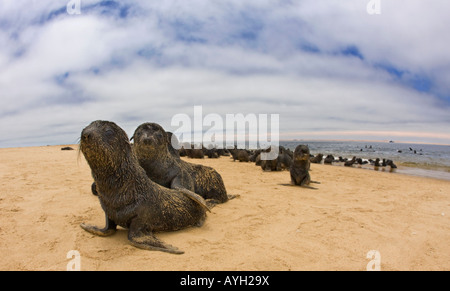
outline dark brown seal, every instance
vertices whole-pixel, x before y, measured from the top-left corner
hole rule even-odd
[[[263,171],[276,171],[289,170],[292,164],[292,159],[285,148],[281,146],[279,147],[278,148],[278,155],[275,159],[271,160],[265,160],[261,161],[261,167]],[[267,153],[271,151],[271,148],[265,150],[261,151]]]
[[[230,150],[233,160],[234,161],[238,160],[240,162],[250,162],[250,156],[246,149],[238,149],[236,146],[234,149],[230,149]]]
[[[149,179],[140,165],[132,149],[126,134],[122,129],[113,122],[103,121],[94,121],[82,131],[80,145],[80,149],[90,166],[95,183],[95,190],[98,194],[99,201],[105,213],[106,225],[103,229],[85,224],[81,224],[82,229],[99,236],[109,236],[115,233],[117,225],[128,228],[128,238],[131,244],[139,248],[150,250],[155,250],[178,254],[184,253],[172,246],[166,244],[155,237],[154,232],[179,230],[188,227],[202,225],[206,217],[207,208],[203,198],[188,191],[173,190],[162,187]]]
[[[355,156],[351,159],[353,160],[347,161],[344,163],[344,166],[348,167],[352,167],[354,163],[355,165],[356,161],[356,158]]]
[[[75,150],[71,147],[64,147],[60,149],[63,151],[70,151]]]
[[[291,168],[290,167],[291,184],[309,188],[316,189],[310,186],[309,187],[310,183],[320,183],[318,182],[312,181],[309,173],[310,169],[310,151],[307,145],[298,145],[294,151],[293,156],[293,162]]]
[[[137,128],[133,136],[134,142],[134,150],[138,158],[140,164],[144,169],[151,180],[165,187],[175,189],[183,189],[195,192],[207,200],[208,204],[223,203],[234,196],[228,196],[226,189],[221,176],[217,171],[210,167],[190,163],[175,157],[169,153],[165,130],[159,125],[155,123],[144,123]]]
[[[311,163],[315,163],[320,164],[323,158],[323,154],[320,153],[316,156],[311,158],[310,161]]]
[[[327,156],[324,160],[324,164],[332,164],[335,160],[334,156],[332,155],[327,155]]]

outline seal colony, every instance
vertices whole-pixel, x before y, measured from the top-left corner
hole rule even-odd
[[[206,218],[206,212],[219,203],[224,203],[237,196],[228,195],[221,175],[213,168],[184,161],[179,157],[202,158],[217,158],[221,156],[231,156],[232,161],[253,162],[264,171],[278,171],[289,170],[291,185],[312,189],[311,183],[321,184],[311,180],[310,171],[311,163],[319,163],[330,164],[344,162],[345,166],[351,167],[355,164],[372,163],[375,168],[389,166],[395,170],[396,166],[391,160],[385,160],[367,161],[355,157],[351,160],[340,158],[336,160],[332,154],[323,159],[323,155],[312,156],[307,145],[298,145],[294,152],[279,145],[277,158],[265,161],[261,159],[261,154],[272,149],[259,150],[235,149],[228,150],[208,149],[202,147],[196,150],[190,145],[181,146],[175,135],[164,130],[158,123],[146,123],[139,125],[130,140],[125,131],[113,122],[97,120],[83,129],[81,134],[79,152],[83,154],[91,170],[94,181],[91,187],[93,194],[97,196],[105,215],[105,227],[103,228],[82,223],[81,228],[92,234],[104,237],[114,235],[118,226],[128,229],[128,240],[134,246],[142,249],[160,251],[176,254],[183,254],[184,252],[159,240],[154,234],[158,232],[179,230],[194,226],[202,226]]]
[[[98,236],[106,237],[114,234],[118,225],[128,229],[128,239],[132,245],[141,249],[162,251],[174,254],[180,254],[184,252],[159,240],[153,233],[157,232],[178,230],[193,226],[200,226],[205,222],[207,208],[204,198],[190,191],[169,189],[161,186],[149,179],[133,151],[127,135],[122,129],[113,122],[105,121],[95,121],[81,131],[80,150],[83,154],[91,169],[96,191],[102,208],[105,213],[106,226],[102,228],[81,223],[82,228],[88,232]]]

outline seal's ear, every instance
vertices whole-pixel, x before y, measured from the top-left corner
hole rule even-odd
[[[134,134],[130,139],[131,142],[134,138]]]

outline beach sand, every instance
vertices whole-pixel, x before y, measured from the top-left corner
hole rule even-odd
[[[175,232],[156,234],[160,239],[185,251],[183,256],[137,249],[128,243],[126,230],[120,229],[114,236],[103,238],[94,236],[79,228],[82,222],[104,226],[104,215],[97,198],[90,193],[92,180],[89,167],[78,151],[61,151],[61,146],[0,149],[0,250],[0,270],[65,270],[68,263],[67,253],[72,250],[79,251],[81,270],[365,270],[372,258],[367,258],[368,251],[375,250],[380,254],[381,270],[450,270],[450,181],[410,176],[392,173],[334,166],[312,164],[311,179],[322,182],[314,190],[289,186],[290,179],[289,172],[264,172],[252,163],[234,162],[227,157],[189,161],[214,167],[222,176],[229,193],[240,197],[215,207],[203,226]]]

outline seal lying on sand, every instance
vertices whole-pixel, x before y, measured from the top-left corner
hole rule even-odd
[[[144,169],[151,180],[165,187],[175,189],[183,189],[195,192],[207,200],[208,204],[224,203],[235,196],[228,196],[222,178],[219,173],[212,168],[206,166],[193,164],[182,160],[171,155],[168,150],[167,135],[164,129],[159,125],[155,123],[144,123],[137,128],[132,138],[134,141],[134,150],[140,164]]]
[[[293,163],[290,169],[291,183],[293,185],[297,185],[309,188],[316,189],[308,185],[311,183],[319,183],[311,180],[309,173],[310,167],[310,152],[309,148],[305,145],[298,145],[295,150],[293,156]]]
[[[327,156],[324,160],[324,164],[332,164],[335,160],[334,156],[332,155],[327,155]]]
[[[352,167],[354,163],[355,165],[356,161],[356,157],[355,156],[351,159],[353,160],[346,161],[344,164],[344,166],[348,167]]]
[[[320,164],[323,158],[323,154],[319,153],[317,156],[310,158],[310,162],[313,163],[315,163]]]
[[[102,236],[109,236],[115,233],[117,225],[128,228],[128,238],[131,244],[142,249],[163,251],[175,254],[183,254],[180,250],[161,241],[154,236],[154,232],[179,230],[191,226],[201,226],[206,218],[207,207],[203,197],[187,191],[167,189],[151,181],[142,168],[133,152],[126,133],[114,123],[106,121],[94,121],[81,132],[80,150],[85,157],[92,171],[92,175],[95,181],[95,189],[98,194],[100,203],[105,213],[106,225],[104,229],[84,224],[80,224],[83,229],[95,235]]]
[[[284,147],[280,146],[279,148],[278,146],[278,155],[275,159],[271,160],[265,160],[261,161],[261,167],[263,171],[276,171],[289,170],[292,164],[292,158]],[[266,152],[267,153],[271,151],[272,149],[270,148],[268,149],[262,150],[262,152]]]
[[[239,149],[236,147],[233,149],[228,150],[232,153],[231,154],[234,162],[235,161],[237,160],[240,162],[250,162],[250,156],[246,149]]]

